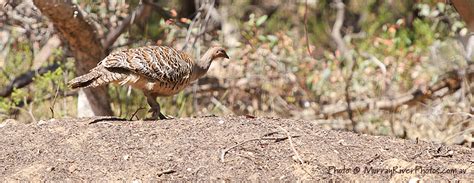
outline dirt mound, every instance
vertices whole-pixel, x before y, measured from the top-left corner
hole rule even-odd
[[[105,120],[98,122],[94,119],[70,119],[43,121],[37,124],[20,124],[4,123],[0,129],[0,176],[5,180],[155,180],[220,180],[239,179],[262,180],[291,180],[300,179],[327,180],[331,179],[348,180],[406,180],[419,179],[442,180],[474,180],[473,167],[473,149],[457,146],[447,146],[419,141],[420,142],[385,137],[362,135],[348,132],[324,130],[311,121],[265,118],[227,117],[205,117],[158,121],[119,121]]]

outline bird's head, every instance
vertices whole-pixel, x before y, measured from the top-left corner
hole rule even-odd
[[[229,59],[229,57],[226,52],[224,48],[222,47],[212,47],[214,48],[210,48],[208,52],[211,54],[211,60],[214,60],[218,58],[225,58]]]

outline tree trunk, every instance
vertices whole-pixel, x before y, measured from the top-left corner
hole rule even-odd
[[[474,32],[474,1],[470,0],[455,0],[457,1],[452,1],[452,3],[460,15],[461,19],[462,19],[466,22],[467,26],[468,29],[472,32]]]
[[[47,16],[53,23],[59,34],[68,45],[76,60],[75,64],[77,74],[82,75],[86,73],[96,65],[98,61],[105,57],[105,53],[103,48],[97,37],[93,26],[89,24],[82,14],[78,7],[69,0],[58,1],[42,0],[33,0],[35,6],[39,8],[43,15]],[[84,93],[86,97],[79,97],[79,100],[86,100],[78,102],[84,104],[79,106],[78,107],[78,117],[105,115],[114,115],[110,107],[109,97],[106,86],[101,87],[87,89],[83,89],[80,93]]]
[[[452,1],[453,6],[455,7],[459,14],[462,20],[464,20],[468,29],[471,33],[466,36],[461,38],[461,40],[464,44],[466,52],[466,57],[471,63],[474,59],[474,6],[474,1],[472,0],[455,0],[457,1]]]

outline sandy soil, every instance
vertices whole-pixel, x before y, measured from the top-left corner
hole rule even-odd
[[[421,141],[411,141],[386,137],[364,135],[348,132],[323,130],[315,123],[310,121],[269,118],[233,117],[204,117],[158,121],[114,121],[100,118],[68,119],[42,121],[37,124],[19,124],[12,121],[0,124],[0,178],[4,180],[126,180],[232,180],[236,179],[259,180],[344,180],[390,180],[394,181],[407,180],[474,180],[474,150],[459,146],[448,146]]]

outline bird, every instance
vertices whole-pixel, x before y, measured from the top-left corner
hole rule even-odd
[[[206,74],[212,62],[215,60],[225,58],[230,59],[223,47],[212,47],[208,49],[200,59],[195,60],[186,53],[167,46],[143,46],[137,48],[125,49],[112,52],[87,73],[81,76],[74,78],[68,82],[68,86],[73,89],[82,88],[97,87],[111,83],[121,85],[127,85],[137,89],[142,90],[151,109],[152,115],[151,119],[169,119],[160,111],[160,105],[156,100],[157,97],[162,97],[175,95],[181,91],[194,81],[200,78]]]

